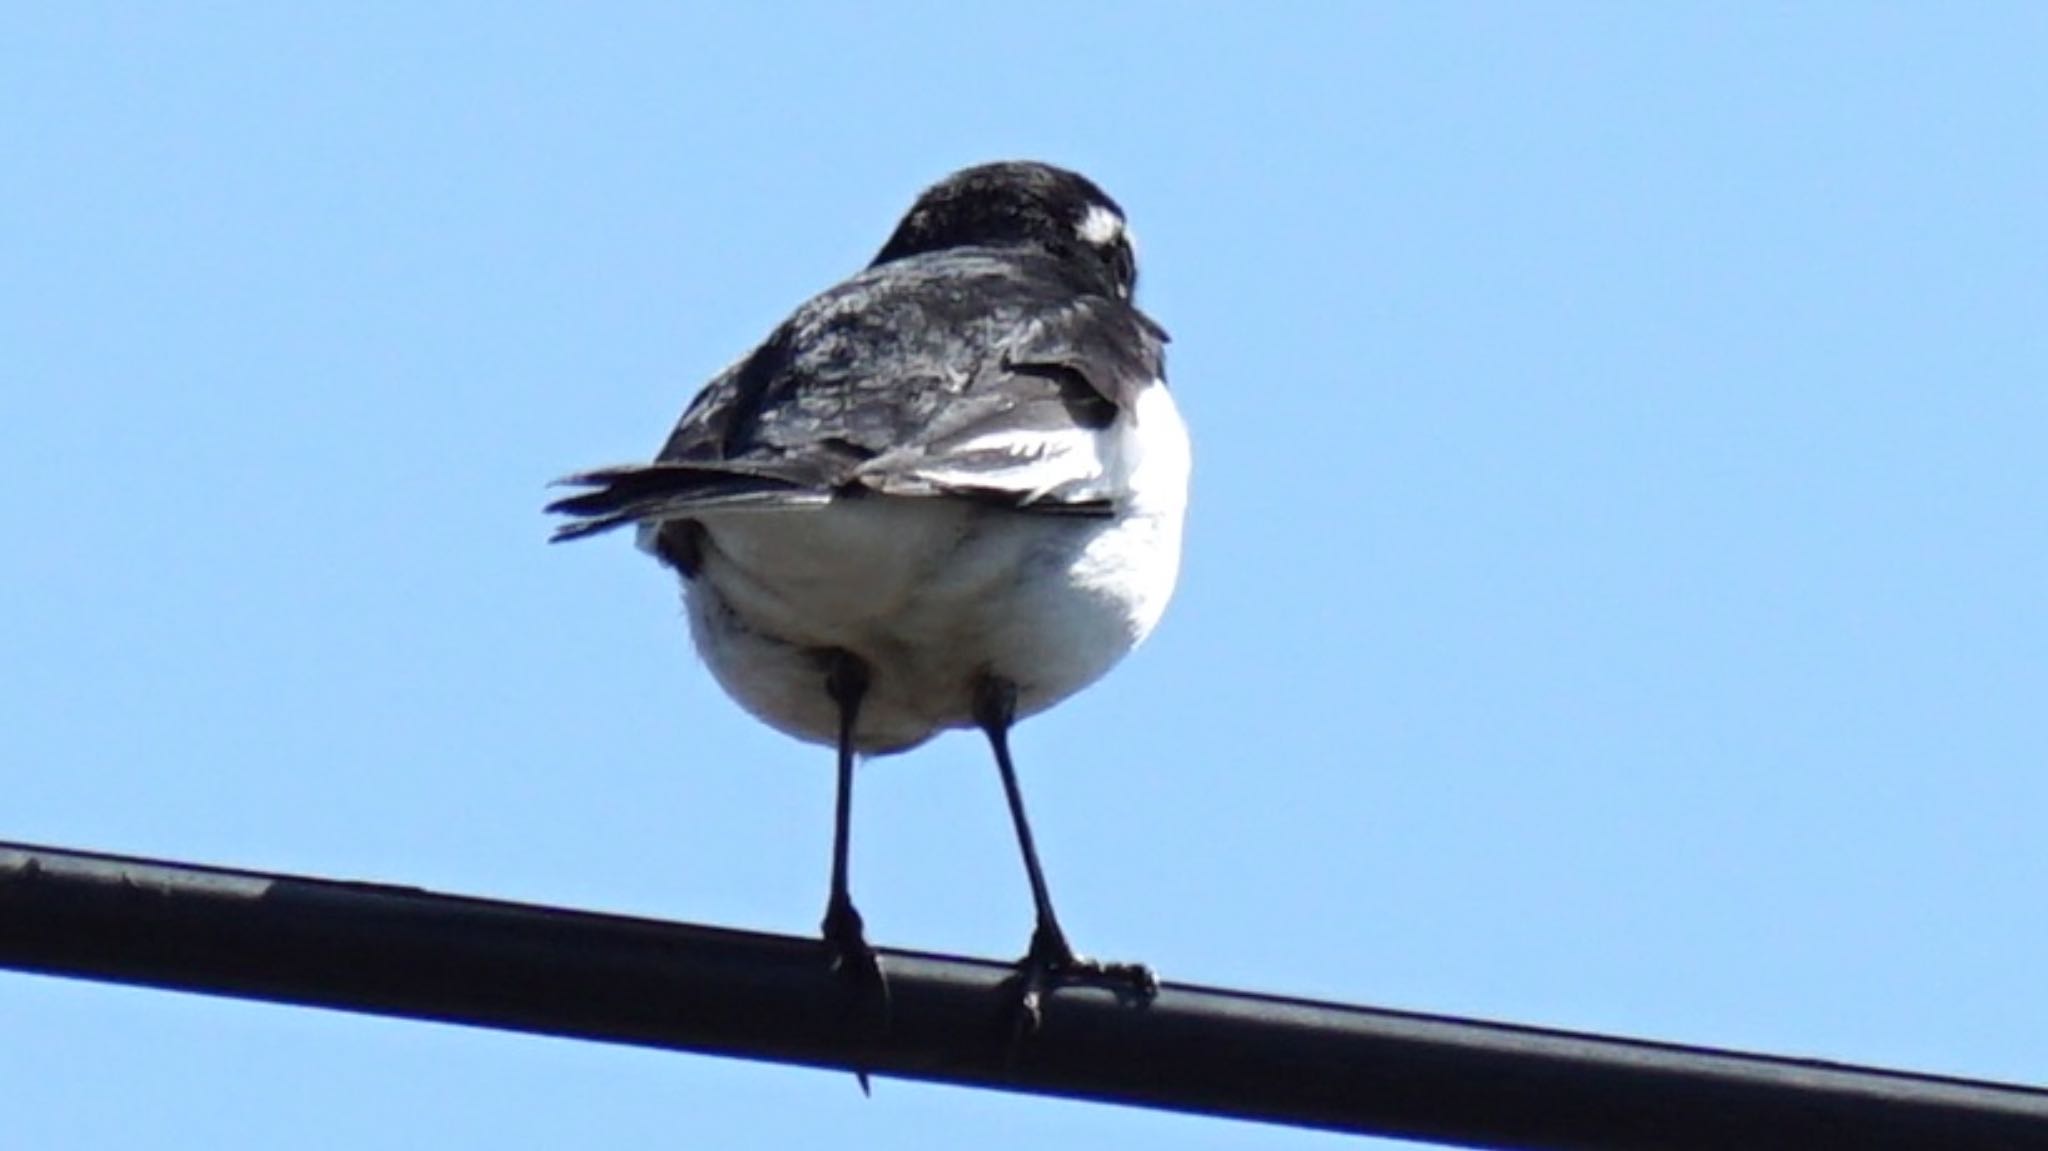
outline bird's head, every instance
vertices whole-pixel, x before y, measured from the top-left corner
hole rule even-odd
[[[1047,252],[1106,286],[1107,293],[1128,300],[1135,291],[1137,273],[1134,246],[1121,208],[1093,182],[1076,172],[1037,162],[1001,162],[966,168],[923,191],[874,261],[876,265],[914,255],[965,247],[1031,247]]]

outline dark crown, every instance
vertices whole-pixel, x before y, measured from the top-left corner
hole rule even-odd
[[[1031,247],[1050,253],[1105,284],[1109,294],[1128,299],[1136,288],[1135,258],[1121,208],[1093,182],[1073,171],[1035,162],[1004,162],[971,167],[955,173],[923,192],[873,262],[877,265],[915,255],[966,247]]]

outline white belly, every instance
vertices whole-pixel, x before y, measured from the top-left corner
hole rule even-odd
[[[701,564],[685,588],[693,639],[722,687],[759,719],[797,738],[831,745],[837,740],[838,710],[824,690],[826,652],[845,649],[867,662],[871,681],[859,715],[855,744],[869,754],[906,750],[949,728],[972,727],[971,698],[976,682],[991,674],[1017,685],[1019,717],[1043,710],[1098,679],[1152,631],[1172,594],[1178,573],[1188,470],[1186,435],[1164,386],[1154,386],[1139,407],[1124,498],[1115,517],[1094,519],[1023,512],[950,498],[856,495],[819,507],[705,514]]]

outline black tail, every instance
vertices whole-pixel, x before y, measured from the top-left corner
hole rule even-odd
[[[628,525],[683,517],[692,512],[739,506],[794,506],[824,503],[830,496],[788,480],[691,464],[658,463],[607,468],[563,477],[556,485],[589,489],[549,503],[545,511],[576,518],[556,528],[549,542],[564,542]]]

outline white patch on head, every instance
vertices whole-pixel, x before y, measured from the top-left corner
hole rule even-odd
[[[1125,220],[1114,211],[1104,206],[1098,204],[1090,206],[1076,229],[1079,238],[1090,245],[1105,247],[1114,243],[1125,231]]]

